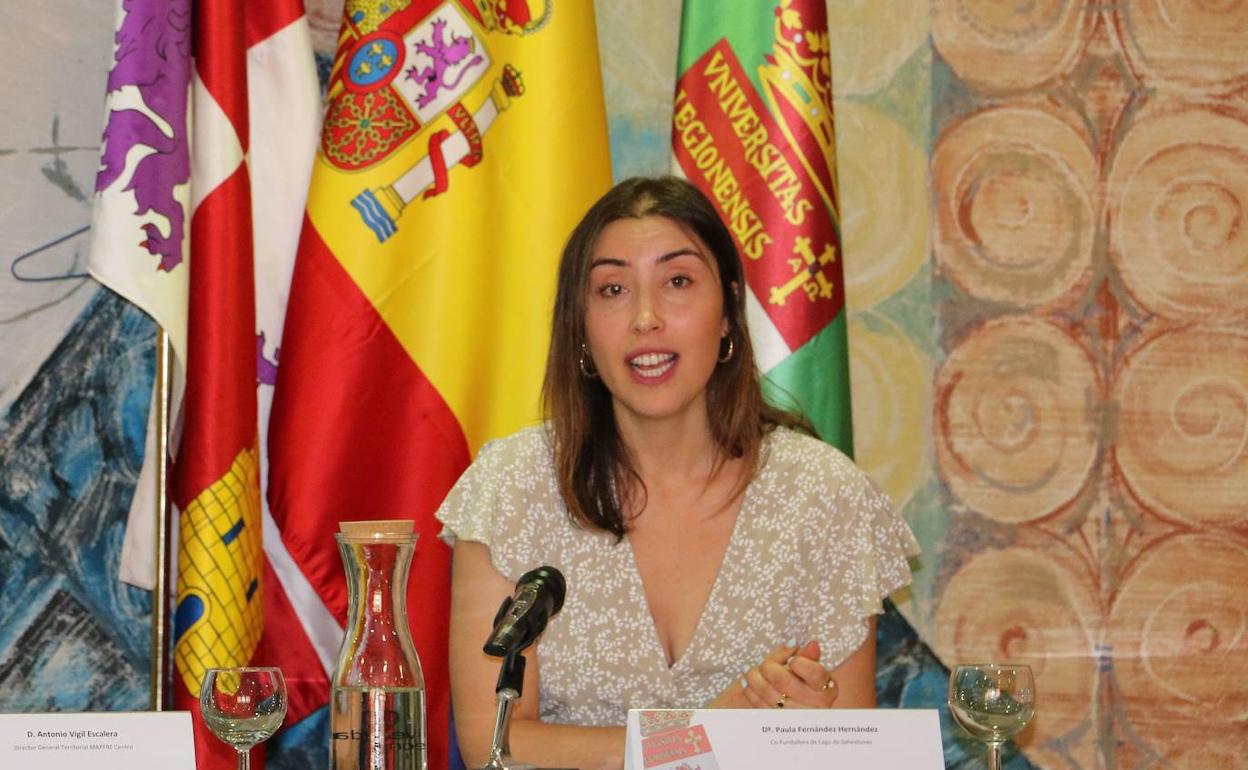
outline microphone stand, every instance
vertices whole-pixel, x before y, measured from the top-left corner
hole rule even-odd
[[[535,765],[511,761],[509,743],[509,726],[514,704],[521,697],[526,662],[521,652],[532,644],[544,629],[549,618],[558,613],[563,604],[566,587],[563,576],[555,567],[543,566],[523,574],[517,584],[515,596],[504,599],[494,619],[494,629],[482,649],[486,654],[503,659],[496,686],[497,709],[489,761],[480,770],[539,770]]]
[[[504,656],[496,687],[497,709],[489,761],[483,766],[482,770],[534,770],[534,765],[512,762],[509,747],[509,723],[514,703],[521,697],[526,660],[519,650],[511,650]]]

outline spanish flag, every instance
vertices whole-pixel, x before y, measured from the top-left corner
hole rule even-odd
[[[270,425],[270,506],[286,549],[338,621],[345,620],[346,588],[332,535],[343,519],[415,518],[420,535],[410,584],[409,613],[427,687],[431,769],[447,766],[449,686],[446,664],[450,551],[437,540],[433,511],[483,442],[537,421],[558,254],[574,223],[611,182],[592,3],[542,0],[348,0],[328,90],[323,132],[311,184],[281,346],[275,402]]]

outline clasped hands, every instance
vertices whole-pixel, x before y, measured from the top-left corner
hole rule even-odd
[[[713,708],[830,708],[837,698],[836,682],[820,662],[821,650],[816,640],[801,646],[781,646],[774,649],[757,665],[752,667],[707,706]]]

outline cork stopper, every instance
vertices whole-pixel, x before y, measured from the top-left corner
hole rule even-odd
[[[386,539],[409,536],[414,532],[414,520],[398,519],[395,520],[378,520],[344,521],[340,522],[340,532],[347,537],[355,539]]]

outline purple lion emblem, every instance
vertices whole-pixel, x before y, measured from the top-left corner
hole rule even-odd
[[[473,53],[474,41],[470,38],[456,36],[452,31],[450,44],[445,42],[446,20],[436,19],[433,23],[433,29],[428,43],[417,42],[414,47],[416,51],[429,57],[433,61],[433,65],[420,69],[414,66],[407,68],[406,75],[408,80],[425,84],[425,93],[417,99],[418,106],[422,108],[427,107],[435,101],[443,88],[453,88],[459,84],[467,70],[485,60],[477,54],[461,68],[452,82],[445,79],[448,72],[452,67],[461,63]]]
[[[134,109],[111,109],[104,132],[101,165],[96,182],[97,194],[117,182],[124,172],[127,154],[138,145],[155,150],[141,159],[123,189],[135,193],[138,216],[152,211],[169,219],[168,236],[152,223],[143,225],[146,237],[140,244],[150,253],[160,257],[159,270],[170,271],[181,262],[185,212],[173,195],[174,187],[189,180],[189,151],[187,141],[187,104],[190,69],[191,0],[123,0],[124,17],[116,33],[115,64],[107,78],[110,95],[128,86],[136,87],[146,107],[168,125],[171,136],[145,112]]]
[[[262,331],[256,334],[256,349],[257,379],[258,385],[266,385],[273,386],[276,382],[280,349],[275,347],[272,360],[265,356],[266,340],[266,333]]]

